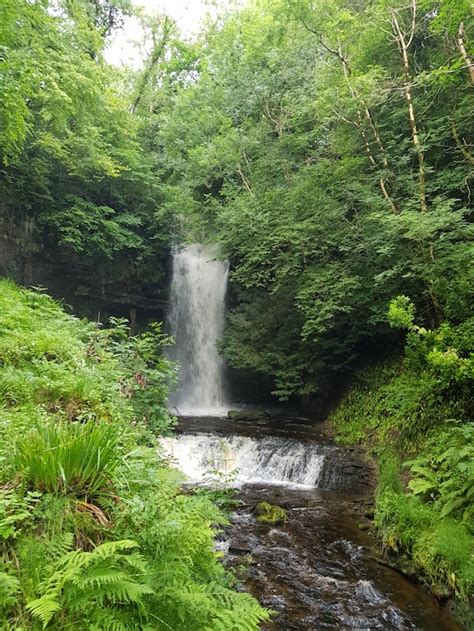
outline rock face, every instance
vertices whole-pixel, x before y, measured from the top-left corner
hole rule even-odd
[[[166,277],[156,284],[145,284],[137,277],[132,259],[125,256],[118,260],[109,261],[85,259],[70,249],[60,247],[50,242],[41,233],[32,217],[17,216],[13,210],[0,204],[0,276],[5,276],[23,285],[45,287],[51,295],[64,300],[77,314],[105,322],[110,315],[128,318],[132,324],[148,320],[163,320],[167,304]],[[166,261],[161,261],[159,266],[166,267]]]
[[[375,485],[376,471],[374,462],[370,459],[360,450],[346,448],[334,447],[331,451],[330,457],[325,459],[323,467],[319,477],[319,487],[328,490],[349,492],[358,495],[372,492]]]
[[[224,417],[180,417],[176,430],[178,434],[175,457],[186,473],[192,461],[194,464],[190,470],[195,474],[199,463],[205,463],[208,468],[218,469],[217,461],[221,460],[238,471],[237,480],[241,479],[245,466],[252,480],[261,479],[286,481],[290,483],[315,485],[320,489],[343,492],[356,496],[370,495],[374,490],[376,473],[373,461],[360,449],[352,449],[334,444],[324,423],[312,422],[298,417],[272,417],[250,421],[245,419],[234,420]],[[213,466],[208,465],[212,460]]]

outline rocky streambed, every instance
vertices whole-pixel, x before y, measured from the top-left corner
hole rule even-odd
[[[368,529],[370,523],[364,516],[370,509],[375,477],[373,466],[360,452],[335,446],[322,425],[313,426],[303,419],[233,420],[210,417],[188,417],[179,421],[177,438],[163,440],[165,450],[188,476],[191,483],[209,482],[217,471],[219,480],[229,478],[237,488],[237,497],[242,504],[232,513],[231,524],[219,537],[218,546],[224,553],[225,563],[234,568],[241,581],[242,588],[254,594],[262,604],[276,612],[272,622],[265,626],[266,630],[371,629],[414,629],[448,631],[459,629],[446,610],[440,607],[427,593],[378,559],[379,551]],[[262,501],[286,510],[286,519],[276,524],[258,522],[256,508]]]

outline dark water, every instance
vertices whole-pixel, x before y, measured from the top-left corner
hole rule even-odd
[[[421,588],[379,560],[381,553],[372,535],[359,525],[370,525],[364,514],[370,508],[374,485],[374,468],[356,451],[343,449],[332,444],[322,425],[314,427],[302,421],[293,420],[245,423],[213,418],[205,419],[189,418],[181,421],[179,431],[189,434],[197,433],[200,442],[204,433],[224,435],[245,435],[266,444],[265,436],[284,436],[290,441],[300,440],[308,451],[319,450],[324,452],[324,465],[317,483],[320,488],[306,488],[282,484],[260,483],[242,485],[237,492],[242,504],[232,515],[232,524],[220,538],[218,545],[225,553],[226,563],[235,568],[242,582],[242,588],[251,592],[262,604],[276,612],[272,622],[263,627],[267,631],[313,631],[325,629],[417,629],[429,631],[452,631],[460,629],[447,612]],[[263,500],[287,509],[287,523],[275,526],[261,524],[256,520],[255,505]]]
[[[263,628],[271,630],[364,629],[416,629],[445,631],[459,629],[446,612],[430,596],[397,572],[377,561],[375,543],[370,534],[360,529],[361,517],[361,505],[355,499],[340,492],[250,486],[242,488],[239,495],[245,505],[234,514],[225,546],[228,550],[228,563],[236,568],[249,563],[247,570],[241,569],[244,587],[255,595],[263,605],[278,612],[273,621]],[[257,522],[252,507],[262,499],[288,509],[288,522],[280,526],[266,526]]]

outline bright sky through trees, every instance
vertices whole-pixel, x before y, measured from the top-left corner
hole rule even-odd
[[[176,22],[183,35],[187,37],[195,35],[199,29],[203,19],[208,13],[215,14],[216,8],[206,0],[133,0],[133,5],[141,7],[148,13],[165,13],[171,16]],[[136,65],[140,63],[141,54],[135,43],[140,41],[143,36],[143,32],[139,21],[135,16],[126,19],[123,29],[116,34],[106,53],[107,61],[116,65],[127,64]]]

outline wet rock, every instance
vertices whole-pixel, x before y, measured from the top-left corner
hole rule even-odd
[[[230,555],[231,554],[240,555],[249,554],[252,552],[252,548],[249,542],[245,540],[231,539],[229,543],[228,551]]]
[[[361,531],[358,526],[364,512],[369,509],[369,503],[351,494],[329,491],[285,487],[273,488],[268,485],[247,485],[238,491],[244,505],[234,513],[229,531],[231,542],[229,565],[237,569],[246,589],[254,594],[263,605],[277,612],[271,621],[262,625],[262,631],[308,631],[342,629],[379,629],[383,630],[414,629],[435,629],[439,631],[459,631],[442,609],[422,590],[408,582],[400,573],[378,563],[373,557],[372,548],[374,541],[369,532]],[[255,518],[256,505],[263,503],[288,507],[287,520],[284,526],[262,527]],[[251,551],[251,563],[245,558]],[[254,508],[249,515],[248,507]]]
[[[258,422],[259,421],[266,421],[270,415],[266,411],[262,410],[229,410],[227,414],[227,418],[233,420],[241,420]]]

